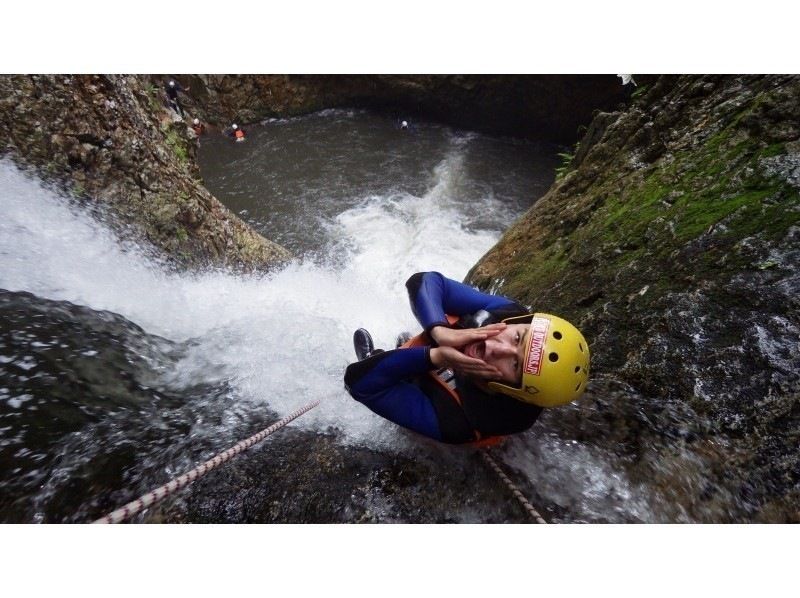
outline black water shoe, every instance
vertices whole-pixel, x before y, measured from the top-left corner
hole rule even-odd
[[[411,340],[412,336],[410,332],[401,332],[396,339],[396,348],[398,348],[410,340]]]
[[[359,361],[366,359],[374,350],[374,346],[372,338],[368,331],[363,328],[358,328],[353,335],[353,340],[355,352]]]

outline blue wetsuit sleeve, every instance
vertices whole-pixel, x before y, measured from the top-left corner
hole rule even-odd
[[[362,403],[375,413],[397,424],[436,440],[442,439],[437,416],[430,398],[410,380],[415,376],[424,374],[432,367],[429,356],[429,347],[415,347],[382,352],[357,363],[349,364],[345,374],[345,384],[352,397]]]
[[[487,311],[515,304],[515,302],[503,296],[483,293],[469,286],[445,277],[437,272],[426,272],[414,274],[409,279],[406,284],[413,313],[427,333],[435,326],[442,325],[449,326],[445,314],[458,316],[474,313],[482,309]]]

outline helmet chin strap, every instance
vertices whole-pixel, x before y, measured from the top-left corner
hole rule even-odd
[[[503,384],[504,386],[508,386],[497,380],[490,379],[486,379],[468,376],[469,380],[473,382],[479,389],[487,393],[492,394],[504,394],[498,390],[490,387],[489,384],[493,382],[497,384]]]

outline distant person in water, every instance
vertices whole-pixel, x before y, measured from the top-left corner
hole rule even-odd
[[[170,107],[182,118],[185,116],[179,99],[179,92],[184,92],[184,90],[180,84],[173,80],[170,80],[165,87]]]
[[[205,126],[198,118],[194,118],[193,121],[192,127],[195,133],[198,137],[205,133]]]
[[[584,392],[588,380],[590,355],[588,344],[580,331],[567,321],[551,314],[534,313],[509,298],[484,293],[435,272],[423,272],[412,275],[406,283],[412,310],[424,331],[413,339],[409,333],[400,334],[394,350],[375,349],[370,333],[361,327],[353,336],[357,361],[346,368],[344,382],[351,396],[377,414],[401,426],[438,441],[454,444],[496,442],[501,437],[530,429],[544,408],[564,405],[576,399]]]
[[[229,131],[227,131],[227,135],[231,137],[236,141],[244,141],[246,138],[246,132],[240,127],[235,123],[233,123]]]

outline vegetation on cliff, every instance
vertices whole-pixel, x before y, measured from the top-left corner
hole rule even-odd
[[[587,420],[572,422],[586,430],[586,421],[606,419],[608,436],[596,442],[627,446],[627,455],[642,455],[648,444],[675,444],[676,437],[696,447],[714,437],[726,446],[713,458],[719,478],[767,521],[771,507],[797,505],[800,459],[796,451],[800,422],[800,312],[800,275],[800,77],[665,76],[653,81],[624,111],[596,115],[563,176],[470,272],[467,280],[481,287],[500,290],[540,310],[563,314],[579,323],[592,346],[594,372],[600,376],[581,413]],[[613,393],[601,380],[608,375],[642,393],[628,405],[609,399]],[[657,414],[681,406],[682,416],[659,422]],[[637,414],[649,398],[659,398],[662,404],[648,404],[646,422]]]

